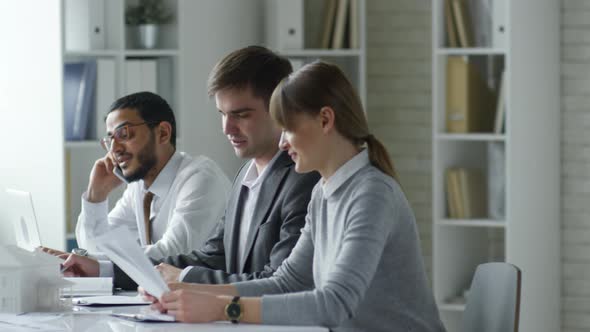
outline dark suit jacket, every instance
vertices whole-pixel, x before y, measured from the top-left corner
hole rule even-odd
[[[202,248],[185,255],[171,256],[153,263],[165,262],[182,269],[189,266],[194,266],[182,281],[187,282],[218,284],[270,277],[290,253],[299,238],[301,229],[304,225],[312,190],[320,177],[317,172],[299,174],[295,172],[295,165],[286,152],[282,152],[270,169],[268,176],[261,185],[259,196],[256,204],[246,245],[247,258],[243,261],[243,266],[237,266],[237,251],[241,210],[243,206],[244,190],[242,182],[250,163],[246,163],[239,171],[234,181],[231,195],[227,203],[225,217],[221,219]],[[115,265],[115,286],[132,290],[138,286]]]

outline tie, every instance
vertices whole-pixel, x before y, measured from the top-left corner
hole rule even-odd
[[[144,221],[146,237],[146,244],[151,244],[151,234],[150,213],[150,209],[154,194],[150,192],[146,192],[143,203]]]

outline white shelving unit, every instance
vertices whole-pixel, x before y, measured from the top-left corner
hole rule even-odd
[[[300,33],[302,41],[302,48],[281,48],[273,47],[269,41],[269,36],[277,29],[281,29],[274,24],[280,25],[274,21],[271,25],[267,19],[266,26],[266,44],[279,53],[295,61],[300,61],[304,64],[312,62],[316,60],[322,60],[337,64],[346,74],[351,81],[355,86],[365,106],[366,104],[366,9],[366,0],[359,0],[354,2],[358,7],[356,11],[358,15],[358,48],[343,48],[339,49],[325,48],[319,48],[319,43],[322,32],[327,0],[267,0],[266,5],[269,6],[269,1],[274,3],[270,5],[276,10],[277,6],[281,6],[288,2],[290,7],[296,1],[301,2],[301,5],[296,7],[301,8],[302,13],[294,13],[293,15],[301,17],[303,29]],[[267,11],[266,15],[273,15],[273,13]],[[352,2],[349,1],[349,7]]]
[[[489,261],[504,261],[517,265],[522,271],[522,287],[519,331],[560,331],[560,288],[559,163],[560,159],[559,146],[559,3],[547,0],[534,0],[504,1],[505,43],[499,46],[487,45],[475,48],[447,48],[443,0],[432,0],[432,33],[433,39],[432,62],[432,118],[433,258],[433,284],[435,296],[444,323],[449,331],[459,331],[461,318],[465,305],[456,300],[470,285],[476,266]],[[445,124],[446,86],[446,65],[448,56],[460,56],[502,66],[506,76],[506,105],[505,132],[501,134],[487,133],[447,133]],[[456,166],[476,168],[488,173],[486,148],[489,143],[504,145],[505,155],[504,169],[505,177],[505,217],[498,221],[490,218],[466,219],[450,219],[447,207],[445,169]],[[488,82],[498,81],[497,71],[488,68]]]

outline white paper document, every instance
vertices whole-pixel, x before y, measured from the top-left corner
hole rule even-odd
[[[150,294],[158,298],[165,292],[170,291],[164,280],[147,257],[139,244],[132,240],[136,238],[127,227],[117,227],[100,236],[95,239],[98,250],[103,253],[140,286]]]
[[[148,301],[145,301],[142,297],[138,296],[92,296],[88,297],[81,297],[72,299],[72,303],[75,305],[84,306],[108,306],[131,305],[147,305],[152,303]]]
[[[152,322],[174,322],[175,318],[172,316],[160,313],[156,311],[150,311],[152,312],[138,313],[114,313],[110,315],[121,318],[135,321]]]
[[[43,319],[38,320],[29,316],[25,315],[8,314],[0,313],[0,331],[22,332],[37,331],[57,331],[66,331],[65,327],[54,326],[46,323]]]
[[[65,288],[63,292],[63,296],[96,296],[113,295],[113,281],[111,277],[107,277],[95,278],[83,277],[85,278],[63,278],[73,284],[70,288]]]

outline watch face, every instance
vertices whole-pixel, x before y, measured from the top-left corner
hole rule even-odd
[[[237,319],[240,317],[241,313],[241,308],[239,304],[235,303],[232,303],[228,304],[226,311],[230,319]]]

